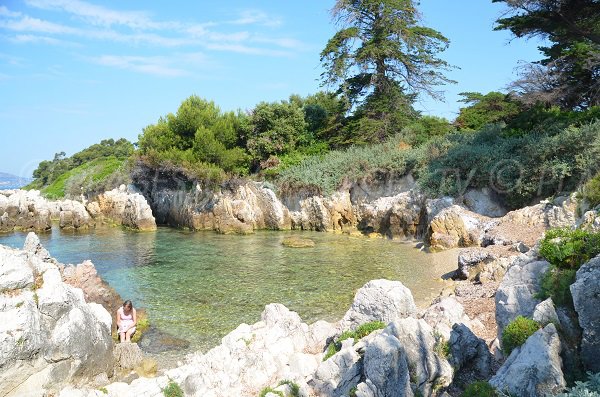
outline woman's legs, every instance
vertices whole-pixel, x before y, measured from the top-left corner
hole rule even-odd
[[[125,337],[126,337],[126,341],[129,342],[131,341],[131,337],[135,332],[135,327],[134,329],[130,329],[126,332]]]
[[[119,340],[120,342],[124,342],[126,339],[126,334],[125,332],[121,332],[120,334],[119,332]]]

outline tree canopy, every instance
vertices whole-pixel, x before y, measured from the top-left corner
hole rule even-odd
[[[549,46],[541,46],[540,50],[544,56],[542,60],[525,68],[521,79],[515,82],[514,89],[521,94],[523,101],[532,103],[543,102],[552,105],[557,105],[564,109],[584,109],[600,105],[600,3],[596,0],[492,0],[508,4],[508,13],[497,21],[496,30],[508,29],[517,37],[538,37],[548,42]]]

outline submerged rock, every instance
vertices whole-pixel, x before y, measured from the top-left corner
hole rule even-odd
[[[190,342],[186,340],[173,336],[154,327],[150,327],[147,331],[144,332],[139,342],[140,348],[145,352],[155,354],[162,353],[167,351],[184,350],[189,348]]]
[[[303,238],[295,236],[291,237],[287,237],[282,241],[282,245],[287,247],[294,248],[311,248],[315,246],[315,242],[312,240],[307,238]]]

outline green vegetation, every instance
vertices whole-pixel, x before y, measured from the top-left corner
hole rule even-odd
[[[542,277],[540,285],[540,291],[536,294],[536,298],[544,300],[550,297],[555,305],[559,306],[572,307],[573,303],[572,297],[569,286],[575,282],[576,274],[576,270],[572,269],[562,269],[552,266],[550,268]]]
[[[170,380],[166,387],[163,390],[163,395],[166,397],[183,397],[184,395],[183,391],[179,385],[174,381]]]
[[[350,389],[349,393],[349,397],[356,397],[356,394],[358,390],[358,389],[356,386],[351,389]]]
[[[104,394],[108,394],[108,390],[104,387],[100,387],[102,388],[97,389]]]
[[[580,381],[576,381],[574,386],[566,392],[558,395],[557,397],[600,397],[600,373],[594,374],[588,372],[588,380],[584,382]]]
[[[497,393],[493,386],[491,386],[488,382],[484,381],[477,381],[468,385],[467,387],[461,395],[461,397],[496,397]]]
[[[327,346],[326,352],[324,356],[323,361],[325,361],[335,354],[341,350],[342,342],[345,340],[352,338],[354,339],[354,343],[356,343],[361,339],[374,331],[385,328],[385,323],[378,321],[374,321],[363,324],[359,326],[354,330],[345,331],[332,342]]]
[[[283,380],[279,382],[278,386],[287,385],[288,385],[290,389],[290,393],[291,397],[300,397],[300,388],[298,384],[290,380]]]
[[[598,174],[595,176],[586,183],[582,189],[582,198],[585,199],[592,208],[596,207],[600,205],[600,174]]]
[[[506,326],[502,334],[502,347],[505,354],[508,357],[514,348],[518,347],[525,343],[526,339],[540,329],[540,325],[535,321],[522,316],[518,316]]]
[[[510,95],[497,92],[491,92],[485,95],[477,92],[465,92],[460,94],[464,98],[460,101],[469,105],[469,106],[462,108],[458,116],[455,121],[455,125],[461,130],[472,131],[478,131],[490,124],[501,122],[507,123],[521,112],[523,105],[517,100]]]
[[[443,335],[436,331],[434,333],[435,342],[434,347],[434,352],[440,357],[447,359],[451,356],[451,349],[450,345],[448,341],[444,339]]]
[[[266,388],[262,389],[259,395],[259,397],[265,397],[268,393],[272,393],[281,397],[284,397],[284,395],[282,392],[274,390],[273,388],[269,387],[264,387]]]
[[[540,255],[546,259],[554,266],[560,269],[570,269],[577,270],[580,266],[596,256],[600,253],[600,232],[593,232],[577,229],[560,228],[547,231],[543,239],[540,244]]]

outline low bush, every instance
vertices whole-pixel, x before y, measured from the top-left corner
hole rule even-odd
[[[184,397],[184,395],[183,391],[179,385],[174,381],[170,380],[166,387],[163,390],[163,395],[166,397]]]
[[[467,387],[461,395],[461,397],[496,397],[497,393],[493,386],[491,386],[488,382],[484,381],[477,381],[468,385]]]
[[[540,328],[539,324],[533,320],[522,316],[518,316],[506,326],[502,334],[502,347],[503,351],[508,358],[513,349],[522,345],[532,335]]]
[[[600,174],[598,174],[588,181],[584,186],[581,193],[583,199],[585,199],[592,208],[597,207],[600,203]]]
[[[546,259],[553,265],[560,269],[570,269],[577,270],[580,266],[596,256],[600,253],[600,232],[591,232],[579,229],[574,230],[566,228],[554,229],[547,231],[540,244],[540,255]]]
[[[271,393],[277,395],[281,397],[285,397],[283,393],[281,391],[277,391],[270,387],[264,387],[259,394],[259,397],[264,397],[269,393]]]
[[[300,388],[298,384],[290,380],[283,380],[278,383],[278,386],[287,385],[289,386],[290,390],[290,396],[293,397],[300,397]]]
[[[575,382],[575,386],[566,392],[558,395],[557,397],[600,397],[600,373],[594,374],[588,372],[588,380],[584,382],[580,381]]]
[[[341,350],[342,341],[352,338],[354,339],[354,343],[358,342],[359,340],[373,332],[373,331],[385,328],[385,323],[378,321],[374,321],[363,324],[359,326],[354,330],[349,331],[345,331],[332,342],[327,346],[326,352],[323,361],[325,361],[335,354]]]
[[[540,283],[540,290],[536,295],[537,298],[544,300],[550,297],[556,306],[563,306],[572,307],[573,305],[572,297],[569,286],[575,282],[576,273],[576,269],[562,269],[552,266],[543,276]]]

